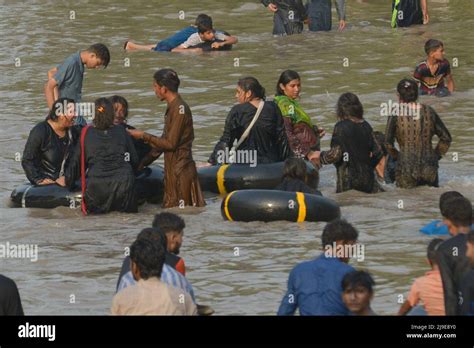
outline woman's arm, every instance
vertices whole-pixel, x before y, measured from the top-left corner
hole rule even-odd
[[[217,159],[219,151],[225,151],[226,148],[231,149],[234,139],[235,141],[235,136],[233,136],[233,127],[234,119],[239,116],[236,110],[232,109],[227,116],[224,128],[223,134],[218,142],[215,146],[213,151],[208,160],[212,165],[222,164],[223,163],[218,163]]]
[[[435,110],[429,107],[429,109],[433,119],[434,129],[435,134],[439,137],[439,141],[435,149],[435,151],[439,158],[440,158],[446,154],[449,148],[452,141],[452,137],[451,137],[450,133]]]

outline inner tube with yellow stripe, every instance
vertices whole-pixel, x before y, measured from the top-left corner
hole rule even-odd
[[[291,192],[275,190],[244,190],[240,191],[233,191],[224,198],[221,205],[221,212],[224,219],[230,221],[262,221],[266,222],[283,220],[295,222],[309,221],[314,222],[322,221],[327,222],[340,218],[341,213],[338,204],[332,200],[328,198],[316,195],[297,192]]]
[[[260,164],[253,167],[248,165],[238,164],[216,166],[208,167],[198,168],[198,175],[202,191],[207,191],[223,195],[236,190],[263,189],[273,189],[281,182],[283,174],[284,162],[277,162],[268,164]],[[307,167],[307,180],[309,186],[316,189],[319,181],[319,176],[318,172],[310,162],[306,161]]]

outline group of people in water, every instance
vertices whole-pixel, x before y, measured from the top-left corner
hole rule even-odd
[[[402,79],[397,86],[398,104],[404,106],[388,116],[385,132],[375,132],[364,116],[364,107],[356,94],[348,92],[339,96],[336,106],[336,121],[328,149],[321,149],[321,139],[327,134],[299,103],[302,86],[302,77],[294,70],[283,71],[276,82],[274,99],[268,100],[265,89],[255,77],[250,76],[239,79],[236,88],[237,103],[228,113],[222,134],[204,167],[227,164],[246,165],[218,155],[226,151],[256,151],[258,164],[286,161],[282,181],[275,189],[321,195],[318,187],[308,185],[306,174],[307,162],[317,169],[333,163],[337,172],[337,193],[355,189],[369,194],[384,191],[380,181],[393,182],[402,189],[424,185],[439,187],[439,160],[447,153],[452,140],[448,129],[433,108],[419,102],[419,95],[448,96],[456,90],[449,63],[444,57],[444,44],[431,38],[425,44],[426,60],[418,64],[411,79]],[[138,212],[138,204],[135,189],[135,176],[164,153],[164,208],[188,206],[201,207],[206,204],[199,184],[197,166],[192,155],[194,129],[191,109],[179,93],[180,78],[173,69],[160,69],[153,76],[153,89],[158,99],[167,105],[162,136],[158,136],[136,129],[128,124],[129,104],[122,95],[96,99],[91,109],[92,123],[88,124],[81,102],[84,68],[106,67],[110,61],[110,52],[104,44],[95,44],[68,57],[63,64],[49,71],[45,91],[50,114],[30,131],[21,162],[26,175],[32,185],[60,185],[72,190],[79,185],[82,190],[82,210],[85,215],[111,212]],[[193,315],[199,312],[191,285],[185,278],[184,261],[177,256],[182,242],[183,220],[170,212],[156,215],[153,227],[142,230],[124,261],[112,307],[111,314],[172,314]],[[329,246],[336,248],[357,243],[358,231],[343,219],[327,223],[322,235],[323,254],[315,260],[298,265],[290,274],[287,292],[277,313],[283,315],[293,314],[298,308],[301,315],[374,315],[370,305],[375,283],[370,274],[350,267],[347,256],[328,256]],[[460,194],[451,192],[440,196],[440,208],[444,221],[453,237],[445,241],[433,240],[428,247],[428,258],[433,270],[422,280],[416,281],[407,300],[400,309],[400,314],[405,314],[422,302],[427,314],[473,314],[473,284],[474,244],[471,203]],[[214,30],[211,17],[201,13],[194,24],[155,45],[139,45],[129,40],[124,45],[125,50],[186,51],[198,52],[215,49],[228,49],[238,41],[236,37]],[[331,30],[331,1],[261,1],[275,16],[274,35],[300,34],[306,19],[311,31]],[[427,23],[429,19],[426,0],[393,0],[394,26]],[[345,0],[336,0],[340,30],[345,28]],[[9,284],[10,294],[19,293],[6,279],[0,278],[3,284]],[[448,253],[454,245],[459,251],[459,258]],[[16,315],[23,312],[16,299]],[[464,306],[458,306],[459,298],[465,299]],[[439,138],[437,145],[432,147],[434,136]]]

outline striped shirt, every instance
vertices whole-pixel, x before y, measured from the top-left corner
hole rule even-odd
[[[433,75],[426,61],[419,63],[416,68],[413,76],[415,80],[419,83],[420,88],[423,93],[431,95],[436,93],[436,90],[445,87],[444,79],[451,74],[451,69],[448,60],[444,59],[445,60],[439,62],[437,70]]]
[[[185,277],[168,265],[164,263],[162,273],[160,279],[163,283],[182,290],[189,294],[195,303],[195,298],[193,289],[190,283]],[[131,271],[127,271],[121,278],[119,284],[117,288],[117,292],[118,292],[129,286],[135,285],[137,283],[134,279]]]

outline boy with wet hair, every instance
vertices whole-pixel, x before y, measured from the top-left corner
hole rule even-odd
[[[344,303],[352,314],[358,316],[372,316],[377,314],[371,309],[370,301],[373,299],[375,282],[370,274],[364,271],[355,271],[346,274],[342,281],[342,288],[343,292],[342,297]]]
[[[218,49],[224,49],[225,47],[229,47],[238,41],[236,37],[228,35],[222,32],[215,31],[213,28],[212,18],[208,17],[200,22],[197,27],[197,33],[192,34],[188,39],[177,47],[171,50],[173,52],[181,52],[185,51],[192,52],[201,52],[205,50]]]
[[[407,299],[400,309],[397,315],[404,315],[408,313],[408,315],[445,315],[443,287],[437,260],[437,251],[443,240],[438,238],[435,238],[429,244],[427,250],[427,260],[431,267],[431,270],[421,277],[416,279],[413,284]],[[421,301],[422,305],[418,305]]]
[[[443,43],[441,41],[434,39],[430,39],[425,44],[425,52],[427,56],[425,60],[421,62],[417,65],[413,75],[414,78],[418,83],[420,91],[420,95],[434,95],[440,97],[444,97],[450,95],[455,89],[454,79],[451,73],[450,63],[444,56],[445,51]],[[447,82],[447,87],[445,84],[445,78]]]
[[[420,229],[420,232],[430,235],[449,235],[448,227],[440,220],[433,220],[432,222],[426,225]],[[444,216],[444,212],[447,206],[447,202],[454,198],[463,197],[463,195],[456,191],[447,191],[440,195],[439,203],[439,207],[441,216]]]
[[[77,103],[81,102],[84,71],[84,66],[90,69],[98,68],[102,67],[106,68],[110,61],[110,52],[105,44],[95,43],[85,50],[79,51],[70,56],[60,65],[52,69],[48,72],[48,80],[45,85],[44,90],[48,108],[51,109],[55,100],[59,98],[68,98],[72,99]],[[80,114],[75,120],[75,124],[85,125],[86,121]]]

